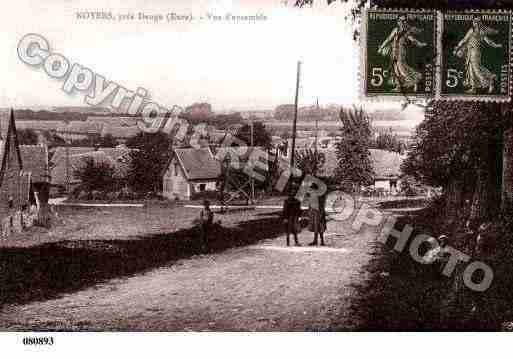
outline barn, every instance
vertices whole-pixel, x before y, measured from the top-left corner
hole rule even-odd
[[[395,194],[398,192],[399,184],[399,178],[401,174],[401,165],[404,160],[405,156],[392,152],[379,149],[370,149],[369,151],[372,168],[374,172],[373,184],[370,187],[380,193],[389,194]],[[329,177],[333,175],[338,164],[338,160],[335,151],[331,150],[321,150],[319,151],[325,154],[326,162],[321,174],[321,177]]]
[[[14,232],[21,232],[23,228],[33,225],[41,209],[46,209],[47,201],[47,193],[49,178],[47,168],[47,154],[45,146],[25,146],[21,149],[18,142],[13,112],[12,111],[5,139],[0,140],[0,156],[1,160],[0,175],[0,238],[4,239]]]
[[[221,173],[221,167],[220,162],[216,160],[209,148],[178,148],[174,150],[169,162],[164,171],[163,178],[163,196],[172,200],[189,200],[197,194],[207,191],[212,191],[216,190],[216,185]]]
[[[397,153],[378,149],[370,149],[373,168],[375,174],[373,188],[378,191],[389,194],[395,194],[398,192],[399,184],[399,178],[401,174],[401,170],[400,168],[405,156],[401,155]]]
[[[50,178],[48,156],[48,150],[47,145],[20,145],[20,151],[23,167],[23,171],[30,173],[30,184],[31,196],[35,202],[36,209],[38,214],[37,219],[37,224],[47,226],[49,225],[49,217],[50,211],[48,201],[49,203],[50,185]]]
[[[128,176],[131,160],[130,154],[135,150],[130,149],[123,145],[119,145],[112,148],[102,147],[98,148],[88,147],[58,147],[53,150],[53,154],[51,158],[50,168],[51,174],[51,184],[53,187],[64,188],[69,187],[68,190],[74,189],[81,181],[76,177],[74,171],[84,164],[84,159],[91,158],[97,163],[108,163],[114,167],[114,178],[122,182]]]

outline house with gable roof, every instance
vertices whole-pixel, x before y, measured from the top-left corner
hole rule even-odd
[[[71,190],[80,184],[80,180],[75,176],[75,171],[81,167],[85,163],[84,159],[91,158],[97,163],[106,163],[110,165],[114,168],[114,178],[120,181],[124,180],[128,175],[130,169],[131,159],[131,152],[136,150],[130,149],[123,145],[119,145],[111,148],[105,147],[96,148],[90,147],[58,147],[53,150],[50,166],[51,180],[51,186],[55,187],[66,188]]]
[[[92,137],[96,136],[100,136],[102,131],[102,125],[98,123],[82,121],[71,121],[67,124],[62,124],[61,126],[57,127],[56,132],[58,136],[66,141],[71,141],[83,140]]]
[[[50,209],[48,204],[50,195],[50,177],[48,155],[48,147],[44,144],[39,144],[37,145],[20,145],[20,150],[23,167],[23,171],[30,174],[30,190],[34,200],[37,212],[37,224],[48,226]]]
[[[170,160],[163,173],[163,196],[169,199],[176,200],[189,200],[196,194],[207,191],[214,191],[218,180],[221,175],[221,164],[214,156],[208,147],[202,148],[178,148],[174,150]]]
[[[400,185],[401,165],[404,160],[405,156],[397,153],[379,149],[369,149],[371,163],[374,174],[373,179],[373,183],[370,187],[373,189],[383,193],[396,194]],[[338,165],[338,159],[335,151],[322,149],[320,150],[325,156],[325,164],[324,166],[318,175],[320,178],[333,176]]]
[[[24,228],[33,224],[37,218],[39,203],[34,192],[34,188],[32,184],[32,175],[30,161],[27,157],[27,163],[24,167],[22,153],[18,141],[13,111],[12,110],[5,139],[0,141],[0,156],[1,160],[0,173],[0,238],[5,238],[14,232],[19,232]],[[45,160],[42,164],[36,164],[40,171],[34,168],[35,177],[41,187],[43,182],[48,181],[44,169]],[[43,197],[41,203],[48,202]],[[45,153],[43,148],[37,152]],[[31,148],[27,152],[35,153]]]

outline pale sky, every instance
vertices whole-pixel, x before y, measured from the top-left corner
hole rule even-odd
[[[303,61],[300,97],[300,105],[314,105],[317,96],[321,104],[350,104],[358,100],[358,46],[352,39],[354,24],[346,18],[351,5],[334,3],[327,7],[324,2],[312,8],[299,9],[282,5],[280,0],[110,0],[106,1],[32,0],[16,0],[0,14],[0,76],[2,83],[0,94],[0,107],[12,106],[19,107],[40,106],[85,105],[83,92],[71,97],[61,90],[62,81],[50,78],[42,68],[31,68],[17,57],[16,47],[20,39],[27,33],[36,33],[44,36],[50,44],[51,50],[62,54],[72,63],[78,63],[131,90],[141,87],[148,89],[152,100],[164,106],[185,105],[200,101],[210,102],[216,110],[232,109],[271,108],[283,103],[293,103],[297,60]],[[161,23],[77,20],[76,11],[111,11],[116,18],[119,13],[165,14],[172,12],[192,15],[197,19],[190,23],[181,22],[169,23],[164,19]],[[213,22],[206,19],[207,11],[223,16],[228,12],[241,15],[264,14],[268,20],[253,22]]]

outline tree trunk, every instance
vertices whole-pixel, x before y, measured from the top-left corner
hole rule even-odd
[[[502,137],[498,135],[491,138],[482,145],[480,159],[477,170],[477,179],[470,217],[470,221],[489,221],[494,219],[499,213],[501,206],[501,191],[503,164],[503,154]]]
[[[462,206],[462,185],[460,180],[453,179],[449,184],[445,190],[446,198],[445,213],[444,215],[446,219],[453,220],[458,214]]]
[[[476,170],[477,174],[477,180],[475,188],[472,199],[472,204],[471,206],[469,220],[471,224],[477,223],[486,216],[486,204],[487,200],[486,181],[486,174],[483,169],[480,167]]]
[[[505,210],[511,209],[513,206],[513,127],[504,130],[503,141],[503,158],[502,181],[502,209]]]

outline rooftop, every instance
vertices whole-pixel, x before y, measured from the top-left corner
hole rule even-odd
[[[218,178],[221,174],[221,169],[220,162],[215,159],[209,148],[181,148],[174,151],[185,172],[186,176],[189,180],[211,179]]]

